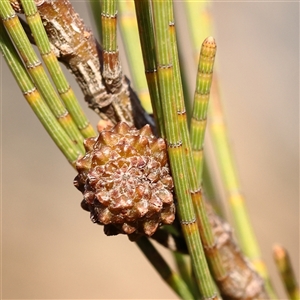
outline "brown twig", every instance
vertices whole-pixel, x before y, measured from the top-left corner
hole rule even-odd
[[[230,225],[219,217],[208,203],[206,203],[206,207],[209,219],[215,238],[215,248],[218,248],[221,258],[222,263],[228,275],[222,280],[218,281],[218,286],[222,295],[223,299],[234,300],[269,299],[264,287],[264,282],[254,269],[248,260],[243,254],[234,239]],[[214,252],[214,249],[210,250]]]
[[[118,71],[118,87],[108,86],[103,77],[103,51],[100,45],[96,41],[91,31],[85,25],[68,0],[57,0],[53,1],[45,0],[35,0],[40,15],[42,19],[53,50],[58,58],[73,74],[81,89],[90,108],[94,110],[102,119],[109,120],[114,124],[121,121],[125,121],[130,125],[135,125],[138,129],[149,123],[154,130],[155,125],[152,117],[147,114],[142,107],[136,95],[130,86],[130,81]],[[12,6],[17,13],[22,13],[22,8],[19,0],[10,0]],[[30,31],[24,21],[23,24],[27,33],[30,36]]]

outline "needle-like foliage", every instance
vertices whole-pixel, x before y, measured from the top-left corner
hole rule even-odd
[[[12,73],[16,79],[25,98],[51,137],[58,147],[63,153],[69,162],[74,166],[76,160],[79,154],[79,150],[67,134],[61,125],[57,120],[45,102],[42,96],[37,89],[26,71],[24,66],[6,32],[2,22],[0,22],[0,48],[5,60],[10,68]]]
[[[39,3],[33,0],[0,0],[0,49],[26,100],[57,146],[72,165],[78,164],[78,157],[89,164],[89,152],[94,145],[96,133],[87,119],[60,66],[59,59],[73,73],[89,105],[100,117],[98,131],[122,121],[139,128],[148,123],[156,134],[166,140],[169,162],[174,184],[174,195],[177,213],[174,224],[161,227],[150,237],[172,250],[178,272],[172,269],[148,237],[141,237],[135,242],[169,287],[182,299],[231,299],[235,300],[268,299],[274,295],[249,221],[228,140],[228,135],[221,108],[217,82],[213,78],[213,69],[216,52],[216,43],[213,37],[202,36],[212,29],[210,14],[206,11],[208,3],[188,1],[184,3],[190,24],[190,31],[198,64],[198,69],[191,121],[187,119],[186,106],[190,99],[185,99],[182,85],[185,75],[180,68],[172,0],[161,1],[151,0],[119,1],[114,0],[90,1],[101,40],[101,45],[94,40],[92,32],[86,28],[69,1],[43,1]],[[229,225],[217,215],[205,198],[215,198],[215,185],[210,176],[210,166],[203,153],[207,116],[211,118],[210,127],[219,168],[236,224],[236,229],[242,249],[251,260],[265,281],[253,269],[235,241]],[[274,251],[275,259],[290,299],[299,299],[299,290],[286,250],[277,246]],[[133,91],[129,81],[122,71],[117,40],[118,5],[121,13],[119,25],[130,66],[133,84],[137,93]],[[88,180],[93,180],[85,168],[80,176],[90,176],[82,188],[87,188],[86,197],[91,186]],[[50,76],[49,77],[31,44],[36,45]],[[26,21],[20,21],[16,12],[25,14]],[[138,95],[146,110],[141,106]],[[105,147],[101,153],[106,156]],[[209,106],[210,95],[213,101]],[[199,35],[198,28],[203,29]],[[93,159],[91,165],[97,164]]]

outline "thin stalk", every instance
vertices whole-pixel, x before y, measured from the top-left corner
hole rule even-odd
[[[196,83],[196,87],[194,96],[194,100],[193,113],[191,123],[191,140],[193,155],[196,171],[198,184],[202,184],[203,164],[203,149],[204,139],[207,121],[207,116],[208,106],[210,94],[210,89],[212,81],[214,60],[216,53],[216,45],[214,40],[211,36],[203,42],[200,53]]]
[[[105,86],[111,97],[111,105],[113,109],[118,117],[119,121],[124,121],[131,125],[135,124],[133,116],[136,117],[136,113],[133,109],[128,91],[129,87],[128,83],[122,74],[122,70],[119,58],[119,52],[117,42],[117,11],[116,0],[104,0],[101,5],[102,13],[101,12],[102,30],[102,48],[103,66],[102,75],[105,82]]]
[[[63,153],[69,162],[75,167],[75,162],[80,153],[78,149],[71,140],[66,133],[52,113],[44,101],[38,90],[35,87],[16,51],[1,21],[0,22],[0,49],[2,53],[24,96],[27,101],[38,118],[57,146]]]
[[[134,88],[138,95],[142,105],[148,113],[152,113],[152,109],[151,102],[146,79],[144,71],[141,67],[143,64],[143,59],[141,49],[138,45],[140,45],[140,40],[138,32],[137,24],[134,5],[134,1],[130,0],[118,1],[120,31],[124,45],[126,56],[130,67],[130,71],[133,84]]]
[[[60,1],[40,1],[37,8],[43,22],[47,24],[45,28],[47,35],[55,53],[59,59],[71,72],[74,76],[85,97],[85,99],[89,106],[91,108],[104,119],[107,119],[106,114],[102,112],[103,107],[106,112],[111,101],[108,96],[107,93],[100,70],[100,65],[101,55],[98,56],[98,51],[101,52],[101,48],[97,49],[96,43],[93,34],[85,25],[79,15],[74,9],[69,0]]]
[[[157,126],[157,130],[162,138],[165,136],[163,122],[163,117],[160,100],[160,96],[158,84],[158,79],[156,65],[155,44],[154,40],[153,23],[150,0],[135,0],[135,7],[138,27],[143,58],[147,82],[152,105],[153,111],[155,118]]]
[[[184,162],[185,160],[183,153],[182,140],[179,129],[177,114],[177,110],[174,89],[174,79],[172,62],[170,50],[170,44],[168,28],[168,3],[164,1],[152,1],[154,25],[156,43],[155,47],[156,53],[160,95],[161,95],[166,137],[168,145],[168,151],[170,163],[174,181],[176,195],[178,199],[178,213],[183,231],[187,244],[195,274],[195,278],[200,292],[204,299],[218,299],[218,298],[208,267],[204,254],[196,221],[195,213],[189,191],[189,186],[186,174],[187,174]]]
[[[212,25],[212,18],[209,12],[211,8],[211,2],[207,1],[203,2],[201,1],[188,2],[190,3],[185,2],[183,3],[185,11],[187,16],[186,18],[190,29],[189,34],[191,38],[192,46],[192,51],[195,63],[199,64],[199,55],[202,51],[199,51],[204,40],[208,37],[213,35]],[[205,171],[202,175],[202,183],[203,189],[206,194],[211,193],[217,195],[216,187],[212,184],[207,176],[210,172],[208,163]],[[222,205],[218,203],[217,198],[209,198],[215,202],[216,206]],[[220,211],[221,211],[221,207],[215,207]]]
[[[59,97],[55,91],[42,65],[33,49],[21,24],[17,16],[11,6],[8,0],[2,0],[0,8],[0,16],[2,19],[4,25],[15,45],[25,65],[28,72],[32,78],[37,88],[47,103],[47,104],[66,132],[82,154],[84,153],[83,138],[73,121],[70,115],[61,102]]]
[[[118,91],[121,87],[121,68],[119,62],[119,53],[117,45],[117,11],[116,0],[104,0],[102,3],[102,11],[101,15],[102,27],[102,31],[103,63],[103,77],[105,81],[107,87],[111,92]]]
[[[244,253],[252,262],[255,268],[265,281],[268,293],[271,298],[277,298],[271,285],[268,273],[265,265],[262,259],[258,244],[246,209],[244,196],[242,195],[237,173],[235,167],[224,118],[221,106],[221,102],[218,83],[215,76],[213,82],[211,96],[211,103],[209,111],[209,117],[211,121],[209,127],[213,142],[217,158],[217,162],[220,170],[223,184],[227,193],[227,200],[234,219],[236,233],[242,249]],[[209,13],[209,8],[210,2],[194,2],[186,1],[184,2],[190,23],[190,32],[192,39],[194,49],[199,49],[200,45],[199,40],[199,29],[201,26],[199,19],[195,14],[202,14],[204,23],[203,33],[211,35],[212,27],[211,17]]]
[[[141,237],[143,238],[138,239],[136,243],[141,250],[145,255],[149,261],[156,270],[167,284],[183,299],[191,300],[189,299],[195,299],[189,290],[187,286],[180,276],[170,268],[164,259],[152,244],[146,237]]]
[[[186,255],[183,255],[182,253],[174,251],[173,254],[174,259],[176,263],[177,268],[180,275],[185,282],[191,292],[194,296],[195,300],[201,298],[197,287],[195,284],[194,278],[193,278],[190,265],[190,261],[186,259]]]
[[[275,262],[283,283],[286,291],[289,297],[289,299],[294,300],[299,300],[300,298],[300,292],[299,288],[293,268],[291,263],[289,255],[286,249],[279,245],[277,245],[273,247],[273,255]]]
[[[187,168],[187,172],[191,196],[196,214],[198,227],[200,232],[203,247],[214,277],[217,282],[222,281],[228,276],[223,266],[221,258],[215,242],[214,236],[211,228],[203,201],[201,188],[202,180],[202,168],[203,162],[202,160],[194,162],[192,152],[203,148],[204,135],[206,122],[199,121],[198,118],[202,109],[207,110],[208,100],[208,96],[204,105],[200,103],[199,99],[195,102],[191,135],[197,143],[192,143],[193,149],[191,147],[190,138],[188,128],[181,81],[175,30],[175,23],[173,13],[172,1],[168,0],[169,16],[169,26],[174,72],[174,86],[179,128],[181,135]],[[209,92],[213,63],[216,50],[216,45],[214,39],[210,37],[203,43],[202,53],[209,54],[213,57],[212,61],[209,59],[205,61],[201,60],[201,68],[206,71],[210,70],[209,80],[201,81],[202,89]],[[199,162],[198,165],[194,163]]]
[[[80,132],[85,138],[97,135],[96,134],[91,125],[87,119],[79,103],[62,70],[54,53],[51,48],[49,40],[46,33],[42,22],[39,14],[36,7],[34,0],[21,0],[22,6],[29,26],[31,30],[36,44],[41,54],[41,56],[46,66],[58,92],[67,110],[70,114]]]

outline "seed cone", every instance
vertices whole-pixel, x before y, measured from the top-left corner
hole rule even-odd
[[[152,236],[158,227],[164,224],[171,224],[175,217],[175,206],[173,200],[173,181],[168,167],[166,145],[163,139],[154,137],[148,124],[139,130],[122,122],[111,129],[102,131],[97,138],[90,138],[85,140],[86,155],[79,159],[76,164],[78,174],[74,180],[74,184],[83,194],[82,207],[90,212],[92,221],[104,226],[105,235],[127,234],[132,241],[142,235]]]

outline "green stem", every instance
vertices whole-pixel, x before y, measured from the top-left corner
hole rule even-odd
[[[217,294],[213,283],[210,274],[204,254],[196,221],[196,217],[189,191],[189,187],[185,163],[185,157],[183,154],[182,140],[179,128],[177,113],[177,106],[174,88],[174,79],[173,68],[170,50],[170,38],[168,28],[168,3],[165,1],[153,1],[152,3],[155,35],[156,39],[156,45],[155,45],[160,93],[162,101],[162,108],[164,119],[166,138],[168,145],[168,151],[171,169],[173,176],[176,194],[178,201],[178,213],[182,227],[183,233],[185,237],[193,266],[196,280],[200,292],[204,299],[218,299]]]
[[[101,5],[102,11],[101,15],[102,25],[102,36],[103,58],[103,77],[105,81],[107,89],[113,94],[117,92],[121,89],[122,85],[121,79],[122,73],[120,64],[119,59],[119,53],[117,43],[117,11],[116,0],[104,0]]]
[[[210,130],[217,158],[218,165],[227,194],[227,200],[233,216],[236,232],[242,249],[244,253],[252,262],[255,268],[265,281],[266,283],[266,287],[271,298],[276,298],[264,263],[262,260],[257,240],[250,222],[245,203],[245,199],[241,192],[241,188],[238,179],[230,146],[227,129],[225,123],[219,97],[214,94],[211,103],[211,108],[209,112],[210,122]]]
[[[58,92],[67,110],[70,114],[76,125],[82,134],[85,138],[97,135],[96,134],[86,117],[80,105],[62,70],[54,53],[51,49],[50,43],[46,33],[39,14],[36,7],[34,0],[21,0],[21,1],[28,24],[31,30],[36,44],[41,54],[41,56],[46,66]],[[83,143],[83,140],[79,141]]]
[[[117,49],[116,28],[117,9],[116,2],[115,0],[103,0],[102,3],[102,22],[103,40],[102,42],[103,50],[108,51],[116,51]]]
[[[197,287],[195,284],[194,278],[193,278],[190,265],[190,260],[187,259],[186,256],[178,252],[173,252],[173,256],[176,263],[177,268],[180,275],[185,282],[189,289],[193,294],[195,299],[197,299],[201,298]]]
[[[241,192],[241,188],[238,181],[238,176],[234,164],[232,153],[229,142],[227,130],[221,106],[221,102],[219,94],[219,87],[215,75],[211,94],[211,103],[209,111],[210,127],[210,133],[212,137],[214,148],[217,158],[218,169],[220,170],[223,184],[227,193],[227,198],[234,220],[236,233],[244,253],[252,262],[255,268],[265,281],[267,291],[271,298],[277,298],[271,285],[268,273],[265,265],[262,260],[258,244],[251,225],[245,204],[245,200]],[[212,35],[212,26],[211,17],[209,13],[209,9],[210,1],[202,2],[198,2],[184,1],[188,15],[186,19],[190,20],[190,33],[195,51],[198,51],[201,42],[199,39],[199,27],[202,25],[203,30],[200,37],[204,38],[203,34],[208,35]],[[202,16],[201,21],[199,16]]]
[[[212,37],[208,37],[203,43],[201,48],[199,61],[194,99],[193,113],[191,123],[191,140],[193,155],[196,171],[198,184],[202,184],[203,164],[203,148],[207,119],[208,102],[209,102],[211,82],[212,82],[213,69],[214,61],[216,53],[216,45],[214,40]]]
[[[214,277],[218,281],[222,281],[227,275],[222,263],[221,257],[219,251],[217,251],[214,237],[205,208],[201,190],[202,176],[202,170],[203,160],[194,161],[192,151],[198,153],[203,147],[204,136],[206,121],[202,122],[202,118],[206,116],[202,111],[207,112],[208,96],[206,96],[204,106],[198,98],[194,105],[194,111],[191,131],[193,140],[192,144],[193,148],[192,150],[187,123],[180,72],[178,59],[176,38],[172,2],[168,0],[169,12],[169,23],[171,42],[171,48],[173,60],[174,72],[174,88],[180,134],[181,134],[187,169],[188,180],[190,187],[190,191],[197,219],[197,224],[199,229],[204,250]],[[209,75],[201,78],[201,91],[209,94],[210,83],[212,74],[212,70],[216,47],[216,45],[213,38],[208,38],[203,44],[202,53],[210,57],[201,60],[201,70],[206,72],[210,71]],[[195,144],[195,139],[197,143]]]
[[[184,7],[187,15],[187,19],[190,30],[189,29],[189,34],[191,37],[192,45],[192,49],[194,56],[195,63],[199,61],[199,50],[204,40],[209,36],[213,35],[212,26],[213,28],[212,20],[211,16],[209,12],[211,8],[212,1],[207,0],[207,1],[184,1]]]
[[[152,106],[156,122],[158,132],[161,137],[165,137],[163,121],[163,117],[160,100],[160,94],[158,84],[158,79],[156,65],[155,44],[154,39],[153,22],[151,5],[150,0],[135,0],[135,6],[139,33],[142,52],[147,82]]]
[[[147,83],[144,71],[142,67],[143,65],[143,59],[141,49],[138,45],[140,45],[140,39],[138,33],[137,23],[136,19],[134,6],[134,2],[130,0],[124,0],[118,2],[119,14],[120,28],[121,34],[125,49],[126,56],[130,67],[130,71],[133,85],[138,95],[142,105],[148,113],[152,113],[152,109],[150,97],[148,90]]]
[[[83,138],[80,133],[68,112],[61,102],[59,97],[55,91],[42,65],[33,49],[21,24],[17,16],[11,6],[8,0],[2,0],[0,7],[0,16],[2,19],[4,25],[15,45],[25,65],[28,72],[32,78],[37,88],[42,95],[51,110],[71,139],[82,154],[84,153]]]
[[[44,101],[42,97],[31,80],[12,43],[3,26],[2,21],[0,21],[0,49],[2,53],[24,96],[35,113],[55,143],[65,156],[70,163],[75,167],[75,162],[80,153],[79,153],[78,149],[67,135]]]
[[[186,300],[194,299],[193,295],[190,292],[188,288],[185,283],[179,275],[173,271],[171,269],[163,258],[152,244],[146,237],[141,237],[143,238],[138,239],[136,243],[141,250],[145,255],[149,261],[156,270],[167,284],[183,299],[188,299]]]

